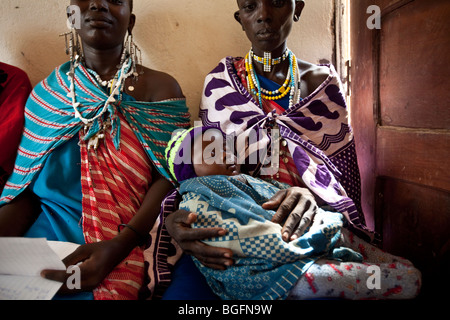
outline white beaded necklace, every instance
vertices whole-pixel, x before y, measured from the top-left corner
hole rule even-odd
[[[114,78],[113,78],[108,81],[100,79],[102,78],[96,73],[92,72],[91,74],[94,76],[101,86],[109,88],[111,88],[114,80]]]
[[[264,72],[271,72],[272,66],[276,65],[286,60],[289,56],[289,51],[291,51],[287,48],[286,48],[282,56],[277,58],[272,58],[272,53],[270,52],[264,52],[264,57],[260,57],[255,54],[254,55],[253,48],[251,48],[250,51],[250,56],[257,62],[264,65]]]
[[[111,86],[111,92],[102,109],[101,112],[92,118],[88,119],[83,117],[78,109],[81,104],[76,101],[75,84],[75,70],[79,63],[79,57],[77,56],[74,63],[73,67],[71,71],[67,73],[70,83],[70,92],[66,95],[72,99],[72,105],[75,112],[75,118],[78,118],[86,125],[90,124],[100,117],[107,111],[110,104],[116,102],[115,96],[120,94],[125,81],[134,72],[131,70],[132,59],[128,59],[122,63],[121,62],[121,67],[112,81]],[[99,81],[101,85],[104,83]],[[117,81],[113,81],[117,78],[118,77]]]

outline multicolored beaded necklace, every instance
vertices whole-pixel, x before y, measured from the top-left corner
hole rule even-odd
[[[272,55],[271,52],[264,52],[264,57],[260,57],[254,54],[253,50],[251,48],[250,52],[250,55],[255,61],[264,65],[264,72],[271,72],[271,67],[280,63],[286,60],[286,59],[289,55],[289,49],[286,48],[286,49],[281,57],[276,58],[272,59]]]
[[[289,109],[293,106],[295,100],[297,104],[300,100],[300,93],[298,65],[296,57],[291,50],[287,49],[286,50],[282,57],[277,58],[280,62],[285,60],[284,56],[288,57],[290,63],[286,78],[282,86],[276,90],[272,91],[267,90],[261,87],[259,80],[254,70],[253,63],[254,56],[252,48],[245,58],[245,64],[247,75],[248,90],[258,98],[260,106],[262,107],[262,99],[269,100],[276,100],[283,99],[288,93],[290,94],[289,103]]]

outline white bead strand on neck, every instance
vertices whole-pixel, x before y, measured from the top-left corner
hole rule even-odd
[[[106,112],[110,104],[116,102],[115,96],[119,94],[122,88],[125,81],[133,72],[127,72],[130,68],[132,62],[129,58],[127,63],[123,63],[120,70],[117,72],[120,74],[119,78],[116,82],[112,84],[113,87],[110,95],[107,99],[100,113],[92,118],[88,119],[83,117],[77,108],[80,106],[80,103],[76,101],[75,84],[75,65],[74,70],[69,73],[70,85],[70,92],[66,95],[72,99],[72,105],[74,109],[75,113],[75,118],[79,118],[85,125],[92,123]]]

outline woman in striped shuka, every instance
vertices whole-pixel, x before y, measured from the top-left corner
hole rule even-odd
[[[25,112],[25,126],[13,173],[7,182],[0,199],[0,236],[44,237],[50,240],[77,242],[81,246],[63,261],[68,266],[80,263],[81,285],[77,298],[114,299],[137,299],[145,278],[145,263],[143,245],[160,212],[161,203],[173,186],[166,171],[163,152],[172,130],[189,126],[189,116],[183,95],[177,81],[167,74],[148,69],[140,65],[139,50],[133,41],[132,32],[136,18],[132,11],[132,1],[87,1],[71,0],[70,20],[79,24],[79,29],[72,28],[65,36],[70,61],[58,67],[45,79],[36,86],[28,99]],[[69,275],[64,271],[44,270],[42,275],[48,278],[65,282]],[[62,293],[75,293],[63,284]]]

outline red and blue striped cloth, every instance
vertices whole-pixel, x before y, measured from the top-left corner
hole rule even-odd
[[[14,171],[7,181],[0,199],[0,206],[10,202],[28,187],[37,173],[41,170],[47,158],[53,151],[76,135],[80,135],[82,201],[83,207],[83,231],[86,243],[90,243],[113,238],[117,233],[117,226],[130,220],[138,210],[151,183],[152,166],[171,182],[164,159],[164,150],[174,130],[189,127],[190,116],[184,99],[167,100],[159,102],[145,102],[129,101],[119,96],[113,98],[117,101],[109,105],[108,112],[95,120],[89,128],[75,115],[70,94],[69,62],[56,68],[52,74],[36,86],[28,99],[25,110],[25,125],[15,164]],[[143,285],[144,265],[143,249],[137,247],[107,278],[94,292],[95,299],[128,299],[137,298],[139,289]],[[75,70],[75,90],[77,101],[81,103],[78,109],[83,117],[89,119],[100,113],[108,97],[91,72],[79,64]],[[96,150],[87,148],[88,140],[100,132],[108,120],[111,124],[105,133],[104,139]]]

